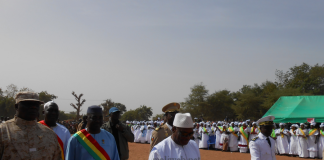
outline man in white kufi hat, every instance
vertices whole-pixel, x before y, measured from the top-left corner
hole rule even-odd
[[[283,123],[281,123],[279,124],[280,128],[275,131],[277,137],[276,142],[277,140],[277,146],[278,150],[281,155],[285,155],[289,154],[289,147],[288,136],[290,136],[290,134],[288,130],[284,128],[285,126],[285,124]]]
[[[251,160],[276,160],[275,153],[275,141],[271,136],[272,131],[273,127],[273,121],[275,117],[273,116],[267,116],[258,120],[257,123],[260,127],[260,133],[258,134],[259,135],[250,141],[249,145],[251,157]]]
[[[153,160],[160,159],[158,160],[171,159],[201,159],[199,150],[197,145],[195,141],[191,140],[192,137],[194,132],[193,131],[193,122],[190,113],[179,113],[175,115],[175,117],[172,129],[172,135],[162,141],[156,145],[155,145],[151,151],[149,156],[149,160]]]
[[[310,128],[308,136],[309,136],[308,141],[308,146],[309,156],[310,158],[314,158],[318,156],[318,145],[317,140],[319,133],[318,129],[316,128],[316,124],[317,123],[313,122],[310,124]]]

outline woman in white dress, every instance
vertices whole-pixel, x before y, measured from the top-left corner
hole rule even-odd
[[[249,141],[250,139],[250,141],[256,137],[257,137],[260,132],[259,128],[257,127],[256,122],[253,122],[252,125],[250,133]]]
[[[216,149],[220,149],[221,151],[222,147],[220,144],[221,136],[223,128],[221,125],[221,122],[218,122],[216,128],[215,126],[215,131],[214,131],[216,135],[215,148]]]
[[[246,153],[248,150],[248,144],[250,129],[251,128],[247,127],[246,122],[243,122],[242,125],[244,125],[239,128],[240,135],[240,139],[238,143],[238,148],[240,148],[240,153]]]
[[[140,132],[140,126],[141,128],[140,123],[141,122],[137,122],[137,125],[135,126],[134,137],[134,142],[138,143],[139,142],[139,138],[138,140]]]
[[[196,124],[195,122],[193,132],[194,132],[193,137],[194,135],[194,140],[196,143],[198,147],[199,145],[199,138],[198,140],[199,134],[199,124]]]
[[[318,149],[318,145],[317,140],[318,142],[317,136],[318,138],[319,133],[318,129],[316,127],[316,123],[314,122],[312,122],[310,126],[310,128],[308,136],[308,145],[309,157],[311,158],[315,158],[317,157]]]
[[[206,129],[206,124],[204,124],[199,133],[200,133],[201,137],[201,141],[199,143],[199,148],[205,148],[209,147],[207,145],[207,140],[209,139],[208,132],[207,127]]]
[[[238,151],[238,127],[234,126],[237,125],[237,122],[234,123],[232,122],[229,127],[228,130],[229,134],[230,132],[229,137],[229,147],[231,152],[235,152]]]
[[[289,155],[294,156],[298,156],[298,140],[297,133],[298,125],[296,124],[294,124],[291,126],[291,130],[289,132],[291,136],[290,135],[290,140]]]
[[[299,157],[301,157],[305,158],[309,157],[308,146],[307,138],[308,134],[308,129],[306,129],[304,124],[302,123],[301,122],[300,127],[299,129],[298,127],[297,134],[299,145],[298,150],[299,148],[298,154],[299,152]]]
[[[279,124],[280,128],[276,130],[277,142],[277,146],[278,150],[281,155],[288,155],[289,153],[289,143],[288,141],[289,131],[283,127],[285,127],[285,124],[283,123],[281,123]]]
[[[225,148],[223,148],[225,144],[228,146],[229,138],[229,136],[227,131],[227,127],[225,124],[222,126],[223,128],[221,132],[221,136],[220,145],[222,147],[223,151],[227,151],[223,149]]]
[[[152,122],[149,122],[149,126],[148,124],[147,129],[146,140],[149,145],[151,143],[151,139],[152,133],[154,129]]]
[[[318,154],[319,156],[317,157],[322,158],[323,158],[323,152],[322,152],[324,148],[324,126],[323,122],[320,126],[319,136],[318,149],[319,150]]]
[[[147,127],[145,123],[147,122],[143,123],[142,123],[140,128],[140,132],[138,136],[139,142],[144,143],[146,143],[146,139]]]

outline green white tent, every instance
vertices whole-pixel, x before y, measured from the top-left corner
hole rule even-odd
[[[324,96],[281,96],[277,101],[267,112],[263,117],[270,115],[276,116],[274,122],[277,123],[283,122],[285,123],[289,122],[294,123],[303,123],[307,121],[307,118],[315,118],[315,121],[319,123],[320,122],[324,122]]]

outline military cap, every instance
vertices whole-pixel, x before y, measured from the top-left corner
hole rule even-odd
[[[162,111],[166,113],[167,112],[179,112],[180,110],[180,104],[175,102],[171,103],[170,103],[166,105],[162,108]]]
[[[27,91],[29,92],[20,92],[15,96],[16,104],[17,104],[22,101],[32,101],[39,102],[41,104],[45,103],[44,102],[39,100],[39,97],[37,93],[31,92]]]
[[[273,125],[273,120],[276,118],[273,116],[268,116],[264,117],[258,120],[257,123],[260,127],[261,126]]]

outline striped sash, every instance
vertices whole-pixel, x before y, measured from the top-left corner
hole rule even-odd
[[[88,152],[94,159],[99,160],[110,160],[110,158],[108,154],[106,152],[92,136],[84,129],[83,129],[72,135],[75,137],[76,137],[79,142]]]

